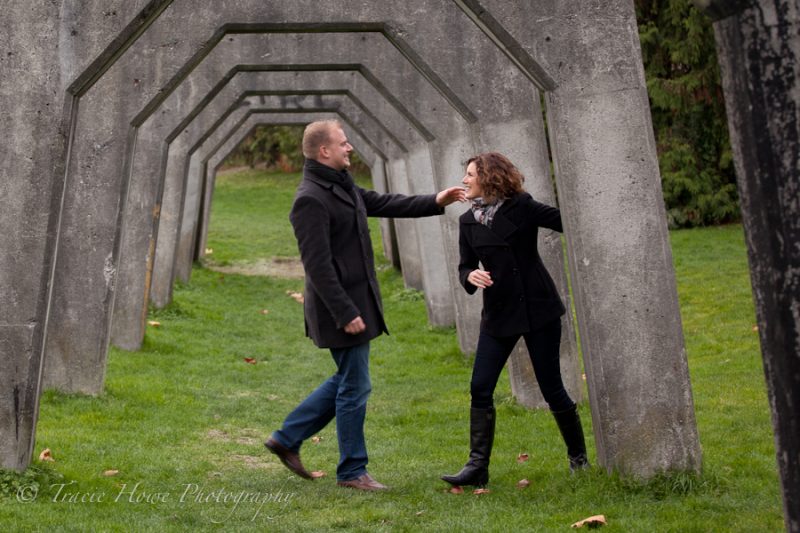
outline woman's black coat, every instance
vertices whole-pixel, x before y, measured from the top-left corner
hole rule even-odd
[[[391,217],[422,217],[442,214],[445,210],[436,204],[436,195],[406,196],[394,194],[381,194],[355,186],[350,193],[340,185],[325,179],[306,167],[290,215],[305,272],[305,298],[304,305],[306,333],[319,348],[343,348],[364,343],[384,332],[388,333],[383,317],[380,293],[374,267],[373,254],[366,216]],[[349,335],[342,328],[360,315],[367,329],[358,335]]]
[[[565,308],[550,275],[545,268],[538,253],[537,240],[539,227],[548,228],[559,232],[563,231],[559,210],[536,201],[527,193],[521,193],[504,201],[495,214],[491,228],[476,221],[471,210],[464,213],[460,218],[459,247],[460,251],[459,280],[469,294],[473,294],[478,288],[466,279],[470,272],[479,268],[479,261],[492,277],[493,285],[483,290],[483,303],[481,330],[493,336],[504,337],[521,334],[535,330],[565,313]]]

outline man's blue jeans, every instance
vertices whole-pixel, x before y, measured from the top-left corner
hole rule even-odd
[[[354,479],[365,473],[368,460],[364,434],[364,424],[367,400],[371,391],[371,385],[369,373],[369,342],[357,346],[330,350],[337,367],[337,373],[324,382],[287,416],[281,429],[273,433],[273,437],[285,447],[295,452],[299,452],[302,442],[322,430],[335,416],[340,456],[337,468],[337,481],[346,481]]]

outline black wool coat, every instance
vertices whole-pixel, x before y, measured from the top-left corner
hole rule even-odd
[[[533,331],[565,313],[565,308],[554,283],[538,253],[537,240],[539,226],[563,232],[559,209],[535,201],[528,193],[521,193],[504,201],[495,214],[491,228],[476,221],[471,210],[466,212],[460,217],[459,248],[460,252],[459,277],[461,283],[469,294],[473,294],[478,288],[467,280],[469,273],[479,267],[479,262],[491,276],[494,285],[483,290],[483,307],[481,317],[481,330],[493,336],[504,337],[527,333]]]
[[[367,216],[390,217],[422,217],[442,214],[445,210],[436,204],[434,195],[406,196],[394,194],[381,194],[355,186],[350,193],[339,184],[328,180],[306,167],[302,181],[298,188],[290,216],[305,271],[305,297],[304,306],[306,333],[319,348],[342,348],[362,344],[388,331],[383,317],[381,297],[374,267],[374,261],[367,221]],[[358,335],[347,334],[342,328],[359,315],[365,322],[366,330]]]

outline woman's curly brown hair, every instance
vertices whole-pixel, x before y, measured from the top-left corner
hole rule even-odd
[[[523,187],[524,177],[508,158],[498,152],[488,152],[474,156],[467,161],[467,165],[474,162],[476,166],[477,178],[483,194],[484,202],[493,203],[498,200],[509,198],[524,191]]]

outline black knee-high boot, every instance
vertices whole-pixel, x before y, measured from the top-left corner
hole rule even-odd
[[[455,486],[469,485],[482,487],[488,483],[489,477],[488,469],[495,431],[495,413],[493,407],[488,408],[471,408],[470,415],[470,453],[469,460],[459,473],[454,475],[444,475],[440,478]]]
[[[588,468],[590,466],[586,452],[585,442],[580,417],[576,406],[567,410],[558,412],[554,411],[552,412],[565,443],[567,447],[567,453],[571,472]]]

